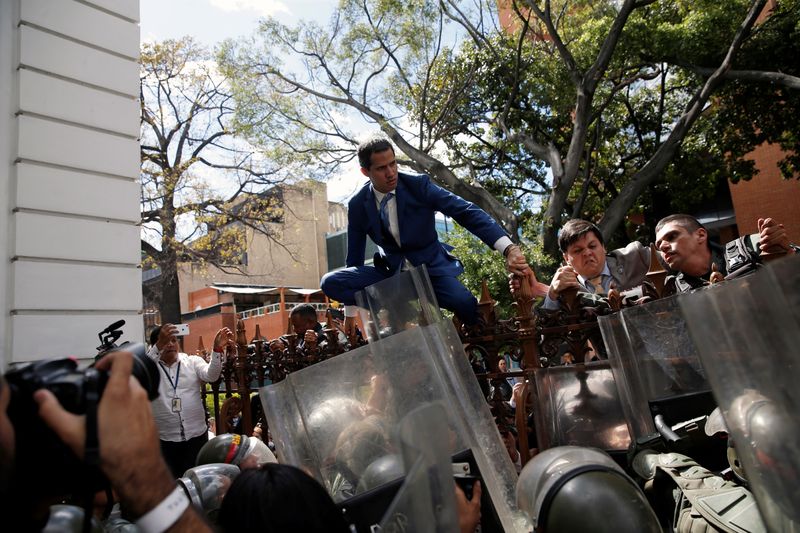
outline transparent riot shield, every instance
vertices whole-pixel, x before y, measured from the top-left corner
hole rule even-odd
[[[800,374],[800,256],[779,260],[752,275],[687,295],[680,302],[728,429],[762,515],[770,531],[800,531]]]
[[[442,315],[429,279],[425,265],[421,265],[368,287],[356,294],[356,301],[360,311],[360,316],[367,332],[368,341],[372,342],[414,327],[436,323],[442,320]]]
[[[391,331],[374,337],[370,344],[288,375],[285,381],[263,388],[260,392],[279,460],[303,468],[322,483],[336,501],[343,502],[358,495],[363,487],[376,485],[371,473],[378,471],[390,481],[392,459],[401,453],[394,444],[397,429],[404,418],[422,405],[440,403],[446,415],[446,424],[443,428],[448,454],[453,455],[470,449],[481,475],[484,490],[491,498],[497,518],[505,531],[525,531],[529,524],[527,518],[517,510],[514,492],[517,477],[452,322],[436,318],[438,311],[424,289],[431,286],[423,272],[414,270],[399,274],[371,287],[366,302],[365,324],[378,324],[376,314],[383,312],[398,318],[388,322]],[[399,305],[404,309],[393,315]]]
[[[537,369],[535,373],[536,388],[539,401],[535,414],[537,422],[537,439],[541,450],[557,446],[569,445],[594,447],[610,452],[624,452],[630,444],[630,435],[609,361],[597,361],[585,364]]]
[[[448,421],[445,409],[440,403],[430,403],[416,408],[404,417],[399,427],[397,447],[401,450],[405,474],[402,486],[384,515],[380,525],[380,531],[413,531],[423,533],[432,533],[458,531],[458,519],[449,449]]]
[[[680,295],[625,309],[615,314],[599,317],[599,323],[632,439],[648,438],[657,432],[656,415],[668,426],[710,413],[714,408],[713,398],[695,347],[688,333],[688,326],[677,301],[685,295]]]

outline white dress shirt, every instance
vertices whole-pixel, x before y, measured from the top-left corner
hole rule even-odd
[[[389,222],[389,231],[396,242],[398,246],[402,247],[400,236],[397,211],[396,192],[392,191],[394,193],[386,203],[386,211]],[[378,211],[380,214],[380,206],[381,202],[387,193],[383,193],[373,188]]]
[[[216,381],[219,377],[222,369],[221,354],[213,352],[208,363],[198,356],[192,356],[179,352],[176,362],[168,366],[160,360],[160,352],[154,344],[146,354],[155,361],[158,367],[160,379],[159,384],[159,396],[151,402],[152,411],[159,430],[159,438],[164,441],[181,442],[201,435],[207,431],[206,415],[201,394],[202,383]],[[180,411],[173,412],[173,398],[180,398]]]

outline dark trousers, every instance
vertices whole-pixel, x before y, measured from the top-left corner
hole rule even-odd
[[[328,297],[348,305],[355,304],[355,293],[369,286],[386,279],[389,275],[374,267],[365,265],[356,267],[349,267],[326,274],[321,281],[321,288]],[[461,321],[468,325],[474,324],[478,321],[477,300],[455,277],[447,276],[431,276],[430,281],[439,305],[455,313]]]
[[[186,470],[195,466],[197,456],[201,448],[208,440],[208,433],[206,431],[201,435],[182,442],[160,441],[162,454],[172,473],[173,477],[178,478],[182,476]]]

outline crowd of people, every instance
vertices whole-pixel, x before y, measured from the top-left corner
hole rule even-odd
[[[152,330],[147,355],[158,368],[158,397],[151,402],[140,382],[131,375],[135,356],[125,351],[112,352],[98,361],[95,368],[108,374],[108,380],[97,405],[96,416],[77,415],[65,409],[51,390],[42,387],[33,394],[41,418],[77,457],[84,457],[94,431],[98,445],[97,463],[110,484],[124,518],[144,531],[184,530],[204,531],[212,528],[176,480],[195,467],[209,463],[230,463],[242,470],[229,487],[215,519],[223,531],[346,531],[350,529],[327,491],[305,471],[280,463],[259,436],[223,434],[210,439],[207,413],[200,394],[202,384],[219,379],[226,349],[235,345],[233,332],[224,327],[216,334],[209,360],[180,352],[176,327],[168,323]],[[491,217],[471,203],[433,184],[429,177],[399,173],[393,147],[387,139],[374,138],[359,146],[360,171],[370,180],[349,203],[347,268],[324,275],[320,285],[327,296],[345,304],[344,333],[355,343],[356,292],[411,267],[425,265],[439,304],[452,311],[468,328],[480,323],[475,297],[456,279],[464,268],[436,234],[434,216],[437,211],[451,217],[504,257],[513,290],[518,290],[521,279],[526,277],[546,309],[559,309],[563,292],[573,289],[601,298],[612,289],[625,290],[641,285],[650,266],[650,249],[637,242],[607,253],[601,231],[591,222],[573,218],[560,229],[559,245],[564,261],[548,286],[538,280],[519,247]],[[740,267],[733,253],[721,254],[711,244],[707,229],[690,215],[670,215],[656,225],[655,245],[679,292],[705,286],[715,271],[723,275]],[[0,375],[0,501],[6,501],[13,488],[11,481],[15,466],[15,430],[6,413],[12,390]],[[759,234],[745,237],[729,250],[749,253],[794,252],[783,226],[771,218],[758,220]],[[290,317],[300,346],[327,342],[313,306],[295,306]],[[456,486],[461,531],[474,531],[480,515],[480,484],[470,500]],[[501,424],[499,429],[510,459],[520,471],[521,465],[513,425]],[[365,246],[367,235],[379,246],[372,265],[365,265]],[[511,401],[516,382],[504,379],[498,385],[504,399]],[[29,528],[43,527],[47,513],[29,517]],[[271,351],[285,350],[287,339],[277,339],[270,344]],[[503,357],[497,370],[505,373],[507,361]]]
[[[305,471],[290,465],[278,464],[275,456],[258,435],[221,434],[209,439],[203,409],[193,405],[200,400],[200,383],[218,376],[217,361],[177,352],[174,326],[166,324],[151,336],[154,343],[146,356],[156,356],[159,373],[159,397],[151,401],[141,383],[132,373],[136,358],[131,352],[117,351],[104,356],[96,365],[98,371],[108,372],[109,379],[98,404],[95,422],[66,410],[54,393],[44,387],[33,395],[41,418],[79,459],[84,457],[90,432],[96,431],[99,448],[98,464],[113,490],[110,502],[120,504],[109,514],[110,506],[98,505],[95,500],[110,497],[102,490],[93,495],[95,502],[91,507],[95,519],[103,519],[108,530],[133,523],[140,531],[210,531],[214,528],[224,531],[252,530],[275,531],[351,531],[341,512],[323,486]],[[0,460],[1,501],[7,502],[13,488],[13,476],[21,465],[15,464],[15,430],[7,414],[11,388],[0,375],[0,422],[2,453]],[[50,527],[64,526],[65,516],[72,518],[71,527],[78,527],[84,515],[75,507],[57,505],[48,516],[48,504],[64,501],[79,504],[78,494],[64,494],[46,501],[39,514],[22,519],[20,530],[40,530],[51,520]],[[454,484],[453,489],[459,508],[463,531],[474,531],[480,516],[480,485],[475,486],[471,500]],[[232,339],[232,333],[223,327],[215,338],[214,353],[219,357]],[[198,508],[193,494],[197,493],[202,504],[208,501],[203,490],[224,493],[224,497],[211,498],[218,506]],[[180,375],[189,376],[188,368],[197,382],[193,390],[180,389]],[[203,486],[218,473],[225,473],[216,482]],[[200,434],[195,436],[189,429],[200,425]],[[236,474],[218,468],[233,465]],[[176,398],[180,400],[180,408],[172,409]]]

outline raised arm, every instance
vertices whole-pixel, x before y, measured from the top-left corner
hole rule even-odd
[[[211,357],[208,362],[203,361],[202,358],[190,358],[194,363],[197,374],[200,379],[207,382],[214,382],[220,377],[222,366],[222,357],[227,348],[237,349],[233,333],[229,328],[225,327],[218,331],[215,337]]]

